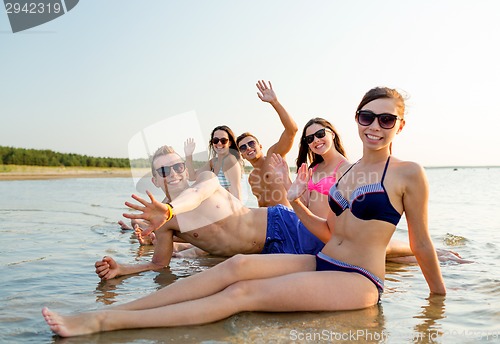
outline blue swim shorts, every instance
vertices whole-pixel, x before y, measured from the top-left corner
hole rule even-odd
[[[314,255],[321,251],[325,244],[310,232],[302,223],[297,216],[294,211],[282,205],[277,205],[272,207],[268,207],[266,240],[263,251],[260,253],[267,254],[285,253],[294,254],[309,254]]]

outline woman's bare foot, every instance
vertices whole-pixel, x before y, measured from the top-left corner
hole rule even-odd
[[[178,258],[194,258],[208,255],[208,253],[204,251],[197,247],[193,246],[194,247],[183,250],[179,252],[174,252],[171,256]]]
[[[98,332],[101,330],[100,321],[100,316],[96,313],[84,313],[73,316],[62,316],[57,313],[50,310],[45,306],[42,310],[42,314],[47,324],[53,332],[62,337],[70,337]]]
[[[175,242],[173,244],[173,250],[174,252],[178,252],[186,250],[195,247],[191,244],[189,243],[185,243]]]

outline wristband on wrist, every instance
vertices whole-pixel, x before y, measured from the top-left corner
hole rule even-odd
[[[173,207],[170,203],[166,203],[167,209],[168,207],[169,212],[168,216],[166,220],[167,222],[170,221],[173,217],[174,216]]]

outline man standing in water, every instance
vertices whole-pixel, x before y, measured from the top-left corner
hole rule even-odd
[[[249,132],[245,132],[237,138],[237,143],[242,157],[249,161],[254,168],[250,174],[248,180],[253,193],[257,198],[259,207],[267,207],[282,204],[291,207],[286,197],[290,181],[286,177],[284,181],[282,177],[283,176],[273,173],[272,161],[271,157],[273,153],[277,154],[284,158],[291,149],[293,145],[294,138],[298,130],[297,124],[295,122],[278,100],[270,81],[268,85],[263,81],[259,81],[256,85],[260,92],[257,93],[259,98],[264,102],[271,104],[278,114],[283,125],[284,129],[277,143],[276,143],[269,148],[265,156],[262,150],[262,146],[256,137]]]

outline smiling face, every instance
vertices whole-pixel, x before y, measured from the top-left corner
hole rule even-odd
[[[372,149],[381,149],[389,146],[396,134],[402,130],[405,124],[404,119],[398,119],[392,129],[385,129],[380,126],[378,118],[375,118],[371,124],[367,126],[364,126],[357,123],[358,127],[358,133],[365,147]],[[391,114],[396,116],[402,118],[402,114],[398,113],[398,108],[396,100],[389,98],[378,98],[364,105],[360,110],[368,110],[376,114],[383,114],[381,113]]]
[[[184,163],[180,156],[175,153],[170,153],[172,154],[168,154],[157,156],[153,162],[153,167],[155,171],[152,178],[152,181],[155,186],[160,187],[167,195],[167,188],[169,193],[178,193],[184,190],[189,187],[188,180],[187,169],[184,168],[184,171],[180,173],[176,172],[176,170],[173,166],[180,163],[182,164]],[[171,168],[165,168],[170,170],[168,174],[164,177],[157,172],[156,170],[161,168],[163,166],[168,166]]]
[[[333,135],[334,135],[330,129],[326,128],[322,125],[317,123],[313,123],[308,127],[306,128],[305,135],[306,140],[308,136],[314,138],[312,142],[308,144],[309,149],[314,153],[319,155],[323,155],[332,148],[333,144]],[[320,131],[324,129],[325,131],[323,137],[317,137],[323,135],[322,131]]]
[[[217,155],[221,155],[223,156],[228,154],[229,152],[230,141],[229,140],[229,136],[227,132],[223,130],[217,130],[213,133],[212,140],[212,146],[214,150]],[[214,143],[214,139],[216,142],[218,143]]]
[[[243,158],[250,161],[261,157],[262,155],[262,147],[260,143],[258,143],[257,139],[252,136],[246,136],[246,137],[240,140],[238,144],[238,147],[243,147],[247,149],[240,149],[240,153],[241,153]]]

